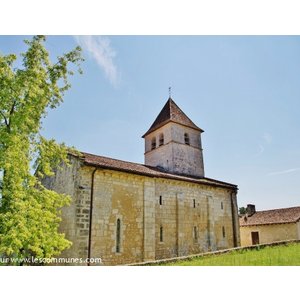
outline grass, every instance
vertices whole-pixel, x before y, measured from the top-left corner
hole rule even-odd
[[[300,243],[292,243],[288,244],[273,246],[266,246],[264,247],[260,246],[250,249],[234,250],[234,251],[222,254],[204,256],[191,259],[173,262],[172,263],[160,264],[160,266],[229,266],[300,266]]]

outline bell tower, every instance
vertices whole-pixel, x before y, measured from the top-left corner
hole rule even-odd
[[[170,96],[165,105],[147,132],[142,136],[145,140],[145,165],[157,167],[167,172],[176,174],[199,177],[204,177],[204,169],[202,148],[201,141],[201,133],[204,131],[193,123],[176,104]]]

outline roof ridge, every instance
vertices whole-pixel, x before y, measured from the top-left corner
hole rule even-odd
[[[214,182],[221,183],[229,184],[227,182],[215,179],[207,177],[203,177],[203,179],[210,180]],[[236,184],[232,184],[230,185],[234,185]]]
[[[143,164],[121,160],[113,158],[98,155],[81,151],[78,151],[83,155],[82,159],[85,164],[91,165],[109,169],[138,174],[151,176],[158,177],[181,180],[191,182],[207,184],[212,185],[223,186],[231,188],[237,188],[237,186],[230,183],[217,181],[203,177],[199,178],[194,177],[183,174],[177,174],[168,172],[161,170],[156,167],[150,166]],[[69,153],[72,155],[81,159],[80,155],[76,155],[73,153]]]
[[[145,166],[147,167],[148,166],[140,163],[139,163],[128,161],[123,160],[109,157],[107,156],[99,155],[91,153],[80,151],[80,153],[94,156],[103,158],[112,160],[122,162],[134,164],[138,165]]]
[[[282,210],[286,210],[290,209],[299,208],[300,210],[300,206],[291,206],[293,207],[280,208],[268,209],[256,211],[255,213],[264,212],[277,211]]]
[[[142,137],[144,137],[150,133],[158,129],[164,125],[169,122],[174,122],[194,129],[203,132],[203,130],[196,125],[182,110],[175,102],[170,96],[167,101],[158,115],[148,130]]]
[[[260,211],[256,211],[253,215],[249,216],[245,219],[241,215],[240,222],[240,226],[245,226],[264,225],[277,224],[290,223],[294,223],[299,221],[300,219],[300,206],[292,206],[294,207],[279,208],[267,210]]]

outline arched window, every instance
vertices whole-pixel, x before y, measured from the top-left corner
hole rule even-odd
[[[152,150],[156,148],[156,139],[157,138],[153,137],[151,143],[151,150]]]
[[[185,144],[190,145],[190,141],[189,136],[186,132],[184,135],[184,138]]]
[[[120,219],[117,219],[116,237],[116,253],[120,253],[120,246],[121,238],[120,234],[121,228],[121,223]]]
[[[164,135],[162,134],[160,134],[159,139],[159,146],[163,145],[164,143]]]
[[[221,208],[223,211],[223,202],[221,202]]]
[[[196,208],[196,202],[194,198],[193,201],[193,208]]]
[[[222,226],[222,230],[223,238],[225,238],[225,228],[226,227]]]
[[[163,242],[163,228],[164,227],[160,226],[160,242]]]

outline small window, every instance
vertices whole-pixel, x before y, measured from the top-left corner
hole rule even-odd
[[[164,227],[160,226],[160,242],[163,242],[163,228]]]
[[[116,236],[116,253],[120,253],[120,240],[121,242],[120,235],[121,223],[120,219],[117,219],[117,223]]]
[[[159,196],[159,204],[162,205],[162,196]]]
[[[222,229],[222,233],[224,239],[225,237],[225,227],[223,225]]]
[[[223,211],[223,202],[221,202],[221,208]]]
[[[196,208],[196,202],[194,198],[193,201],[193,208]]]
[[[156,147],[156,138],[154,138],[156,137],[152,138],[151,145],[151,150],[154,150]]]
[[[184,140],[186,145],[190,145],[190,141],[189,136],[186,132],[184,135]]]
[[[197,228],[195,225],[193,229],[193,235],[195,243],[196,242],[198,241],[198,235]]]
[[[159,146],[162,146],[164,143],[164,135],[162,134],[160,134],[159,139]]]

